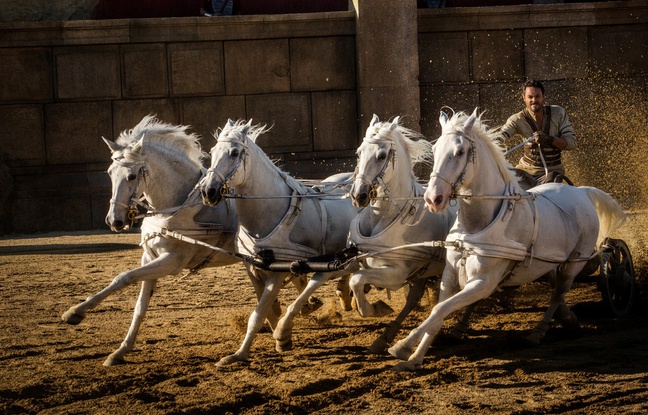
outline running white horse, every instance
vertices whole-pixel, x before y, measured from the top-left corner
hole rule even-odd
[[[385,351],[398,332],[403,321],[422,298],[428,278],[441,276],[445,263],[445,248],[424,246],[424,242],[445,239],[456,218],[456,208],[447,209],[440,213],[428,213],[422,198],[425,189],[418,182],[413,170],[414,164],[427,159],[432,153],[432,144],[416,132],[400,125],[398,116],[391,122],[381,122],[375,114],[364,136],[363,142],[357,151],[358,159],[356,174],[350,194],[355,205],[364,208],[351,224],[349,242],[357,246],[360,252],[369,254],[361,263],[361,269],[352,274],[350,283],[360,316],[366,317],[379,317],[394,312],[383,300],[372,304],[367,301],[364,286],[369,285],[395,291],[407,284],[411,284],[405,306],[395,320],[371,346],[370,350],[377,353]],[[408,247],[390,250],[404,245]],[[370,255],[376,251],[379,255]]]
[[[87,311],[96,307],[110,294],[130,284],[142,282],[140,292],[129,331],[121,346],[106,359],[103,365],[107,366],[124,363],[124,355],[134,347],[137,333],[144,318],[158,278],[167,275],[174,275],[185,269],[195,271],[204,267],[223,266],[241,261],[236,257],[201,246],[181,241],[171,236],[175,231],[231,252],[235,252],[235,235],[238,225],[235,206],[228,202],[215,207],[207,207],[202,204],[199,193],[194,187],[201,177],[204,169],[200,161],[206,155],[200,148],[198,137],[186,132],[187,126],[174,126],[159,121],[152,116],[147,116],[133,129],[122,132],[115,142],[104,139],[112,153],[112,164],[108,170],[112,183],[112,196],[106,222],[113,231],[119,232],[130,227],[136,204],[140,203],[150,210],[141,225],[141,244],[144,250],[141,261],[141,267],[121,273],[105,288],[63,314],[62,319],[70,324],[79,324],[84,318]],[[145,202],[139,202],[143,195]]]
[[[625,216],[623,210],[613,198],[599,189],[551,183],[532,188],[527,193],[522,190],[501,150],[493,141],[494,133],[486,128],[476,110],[469,116],[461,112],[449,117],[442,111],[440,119],[442,134],[434,146],[434,166],[424,198],[430,210],[437,212],[446,209],[453,199],[458,199],[459,209],[457,220],[444,244],[447,248],[446,265],[442,277],[439,301],[425,321],[405,338],[389,349],[390,354],[406,361],[397,365],[396,370],[414,370],[422,365],[425,354],[448,314],[489,296],[500,286],[515,286],[532,281],[554,269],[557,275],[549,306],[541,321],[530,334],[529,340],[539,343],[548,329],[554,313],[568,324],[577,324],[575,316],[564,303],[565,296],[575,277],[588,261],[595,256],[608,235],[624,222]]]
[[[349,225],[358,212],[349,199],[343,199],[339,196],[327,197],[331,194],[325,190],[319,193],[279,169],[254,141],[266,131],[265,127],[241,121],[235,122],[230,119],[218,135],[216,144],[211,151],[211,165],[201,187],[204,203],[211,205],[218,204],[231,187],[238,193],[234,196],[240,221],[238,247],[239,254],[246,255],[268,265],[268,267],[255,267],[253,271],[265,288],[256,308],[249,318],[246,335],[239,349],[233,354],[222,358],[216,365],[223,366],[236,362],[248,360],[250,346],[265,319],[285,280],[291,276],[291,272],[283,269],[270,271],[270,267],[277,268],[280,263],[298,265],[300,261],[337,253],[345,248]],[[303,293],[312,293],[312,287],[318,280],[332,278],[327,272],[315,272]],[[278,351],[289,349],[291,344],[277,344]],[[300,310],[292,304],[286,311],[291,314]],[[331,271],[338,277],[349,271]],[[339,181],[339,176],[324,180],[330,182]]]

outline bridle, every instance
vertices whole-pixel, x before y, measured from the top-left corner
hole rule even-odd
[[[371,180],[367,175],[360,173],[357,165],[351,180],[360,180],[362,183],[370,186],[369,197],[372,202],[377,198],[377,186],[381,186],[390,200],[394,203],[391,197],[389,190],[383,180],[385,174],[389,165],[395,163],[396,153],[392,142],[390,140],[390,148],[387,157],[385,157],[384,163],[378,174]],[[389,140],[371,138],[364,141],[374,144],[379,144]]]
[[[238,171],[241,166],[243,166],[244,171],[248,155],[247,146],[244,142],[236,138],[224,137],[218,140],[220,142],[228,142],[235,143],[239,144],[242,148],[238,158],[237,162],[231,170],[227,174],[223,175],[215,169],[216,168],[211,167],[206,170],[205,179],[207,174],[211,173],[217,176],[221,180],[222,184],[220,191],[221,196],[227,196],[230,192],[228,183]]]
[[[443,134],[441,137],[453,134],[457,135],[467,140],[470,144],[469,154],[466,157],[466,162],[462,171],[455,182],[451,181],[450,179],[438,172],[433,171],[430,175],[430,179],[437,178],[447,183],[451,186],[452,190],[450,198],[451,200],[456,199],[459,189],[463,186],[469,165],[475,163],[476,159],[476,148],[474,139],[462,132],[458,131],[451,133]]]
[[[146,179],[148,176],[148,171],[146,168],[146,164],[144,161],[136,162],[126,162],[119,160],[113,160],[113,164],[125,168],[135,168],[139,166],[137,173],[137,182],[134,190],[129,198],[129,204],[123,203],[112,198],[110,200],[110,204],[118,206],[127,209],[127,218],[130,222],[130,226],[137,222],[139,211],[137,207],[140,206],[148,210],[154,210],[154,208],[142,198],[143,192],[140,191],[142,179],[146,186]]]

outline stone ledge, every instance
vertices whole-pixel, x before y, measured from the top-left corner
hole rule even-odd
[[[351,35],[355,35],[355,13],[351,11],[337,12],[309,13],[300,14],[209,17],[157,18],[39,22],[0,23],[0,47],[18,47],[96,44],[119,44],[153,42],[206,41],[215,40],[258,39]]]
[[[427,9],[418,9],[418,33],[435,32],[455,32],[462,31],[512,29],[527,29],[536,28],[636,24],[648,22],[648,2],[640,0],[631,1],[616,1],[592,3],[579,3],[532,5]],[[619,13],[622,9],[628,13]]]

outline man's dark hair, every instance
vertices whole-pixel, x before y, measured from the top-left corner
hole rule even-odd
[[[541,82],[532,80],[527,80],[523,85],[523,93],[524,93],[527,87],[539,88],[544,96],[545,92],[544,87]]]

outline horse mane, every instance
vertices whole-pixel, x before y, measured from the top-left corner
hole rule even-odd
[[[386,140],[394,143],[398,141],[404,144],[410,156],[412,163],[424,162],[429,163],[432,155],[432,143],[424,139],[423,135],[411,129],[405,127],[398,123],[395,129],[389,129],[393,121],[380,122],[368,127],[365,139],[376,141]]]
[[[512,183],[517,186],[519,183],[511,164],[504,156],[504,148],[499,142],[497,132],[499,128],[489,128],[482,119],[483,113],[478,113],[470,131],[465,131],[465,124],[470,116],[462,111],[454,113],[443,126],[443,134],[452,131],[461,131],[473,138],[477,138],[483,145],[482,147],[486,149],[494,160],[504,180],[507,184]]]
[[[305,187],[305,185],[290,175],[289,173],[285,172],[278,166],[276,161],[271,160],[269,156],[260,148],[256,142],[259,136],[269,131],[272,128],[261,124],[251,124],[251,119],[249,123],[240,119],[227,124],[225,127],[218,129],[214,135],[217,137],[226,137],[232,134],[250,148],[254,148],[259,155],[259,160],[270,168],[277,170],[291,188],[298,188]],[[247,128],[246,136],[242,140],[240,135]]]
[[[129,147],[133,145],[144,137],[144,145],[158,145],[173,152],[182,154],[187,156],[190,160],[198,165],[202,166],[202,159],[208,156],[202,151],[198,135],[191,133],[187,133],[188,125],[174,125],[158,120],[155,115],[147,115],[133,128],[122,132],[115,141],[118,144]]]

